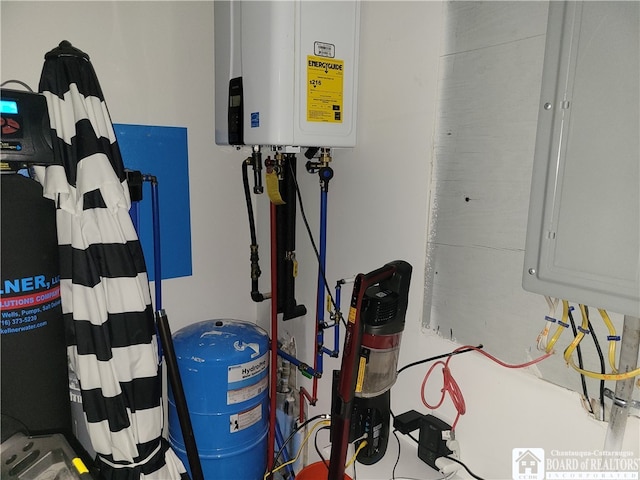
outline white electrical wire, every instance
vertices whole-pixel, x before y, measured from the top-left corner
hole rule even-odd
[[[553,298],[549,296],[545,296],[545,299],[549,308],[549,312],[547,316],[545,316],[545,323],[544,327],[538,336],[537,341],[537,346],[538,350],[542,351],[546,351],[547,348],[548,336],[551,328],[551,324],[557,322],[555,315],[556,310],[559,303],[559,298]]]

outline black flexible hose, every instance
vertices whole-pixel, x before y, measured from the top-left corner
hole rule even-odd
[[[252,204],[251,199],[250,188],[248,176],[248,168],[251,164],[251,156],[242,162],[242,173],[245,198],[247,209],[249,221],[251,240],[251,244],[253,245],[257,243],[256,237],[256,233],[255,222]]]
[[[160,336],[167,368],[167,372],[175,402],[179,421],[183,437],[186,452],[192,476],[192,480],[204,480],[204,476],[196,443],[189,412],[177,361],[167,316],[164,310],[160,310],[155,313],[158,332]]]
[[[258,280],[261,275],[261,271],[259,265],[259,257],[257,240],[254,214],[252,204],[251,197],[248,174],[248,169],[253,163],[252,157],[249,157],[242,162],[242,170],[243,184],[247,209],[249,224],[251,241],[250,250],[251,272],[251,297],[254,302],[261,302],[266,298],[259,290]]]

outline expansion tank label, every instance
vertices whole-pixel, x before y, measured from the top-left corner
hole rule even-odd
[[[231,405],[245,402],[257,397],[267,390],[268,386],[268,378],[266,375],[258,382],[248,386],[241,388],[227,391],[227,405]]]
[[[262,408],[261,403],[255,407],[247,411],[236,414],[230,415],[230,433],[234,433],[248,428],[262,420]]]
[[[51,316],[48,312],[61,305],[59,277],[47,278],[44,274],[29,277],[3,280],[0,286],[0,310],[1,314],[0,325],[0,334],[4,335],[25,332],[46,326]]]
[[[307,122],[343,123],[343,93],[344,61],[340,60],[317,56],[307,56]]]
[[[246,380],[261,374],[263,372],[268,368],[268,353],[265,353],[260,357],[252,361],[236,365],[232,365],[228,366],[228,384]]]

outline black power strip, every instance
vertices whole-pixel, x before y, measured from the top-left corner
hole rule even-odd
[[[445,422],[432,415],[424,415],[420,422],[420,427],[418,451],[418,457],[434,469],[439,470],[436,464],[436,460],[441,457],[451,455],[453,452],[448,448],[446,443],[448,439],[452,438],[451,426]]]
[[[398,431],[404,434],[408,434],[419,428],[418,457],[423,461],[436,470],[439,470],[435,463],[438,458],[453,454],[446,444],[447,440],[453,439],[453,435],[451,426],[445,422],[430,414],[424,415],[414,410],[410,410],[394,418],[393,426]]]

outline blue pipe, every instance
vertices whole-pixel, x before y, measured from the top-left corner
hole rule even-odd
[[[152,204],[153,232],[154,256],[154,270],[155,292],[155,307],[156,311],[162,310],[162,291],[161,286],[162,280],[160,238],[160,222],[159,203],[158,184],[156,176],[148,176],[148,180],[151,182]]]
[[[140,203],[139,201],[135,201],[131,203],[131,207],[129,211],[132,222],[137,235],[139,236],[140,234],[139,215],[140,217]]]
[[[331,350],[323,346],[322,348],[322,352],[332,357],[337,358],[339,354],[339,338],[340,318],[336,317],[333,327],[334,339],[334,348],[335,349]],[[345,283],[344,280],[339,280],[336,285],[335,290],[335,310],[337,316],[340,312],[341,296],[341,286]]]
[[[341,280],[337,282],[335,289],[335,297],[336,305],[335,307],[336,311],[336,315],[339,315],[341,311],[341,287],[345,280]],[[339,317],[335,319],[334,330],[334,356],[337,357],[339,352],[339,337],[340,321]]]
[[[300,370],[301,373],[308,378],[319,377],[320,375],[310,366],[287,353],[280,349],[278,349],[277,354]]]
[[[162,282],[161,261],[160,238],[160,224],[159,201],[159,194],[157,177],[150,175],[143,175],[143,181],[147,181],[151,183],[152,210],[152,222],[154,253],[154,268],[155,306],[156,312],[162,311],[162,295],[161,288]],[[160,366],[164,354],[162,344],[159,333],[157,323],[156,324],[156,329],[158,340],[158,359]]]
[[[318,325],[318,330],[316,342],[316,354],[317,358],[316,369],[321,375],[323,371],[324,328],[325,293],[326,251],[327,208],[327,201],[328,193],[326,188],[321,188],[320,220],[319,260],[317,300],[316,313]]]

